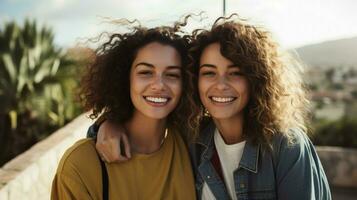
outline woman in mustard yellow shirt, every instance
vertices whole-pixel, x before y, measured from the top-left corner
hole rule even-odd
[[[66,151],[60,162],[52,187],[52,199],[116,199],[195,199],[195,189],[192,171],[186,144],[188,138],[187,133],[192,133],[194,110],[193,100],[191,96],[192,92],[188,74],[186,70],[188,41],[179,35],[181,25],[177,24],[173,27],[160,27],[148,29],[140,26],[134,27],[132,32],[121,34],[114,34],[96,51],[97,55],[83,79],[81,86],[81,96],[86,108],[92,110],[90,117],[96,119],[102,112],[105,118],[124,125],[128,135],[133,154],[129,162],[117,164],[102,164],[95,150],[95,141],[91,139],[84,139],[79,141]],[[108,189],[103,185],[102,178],[108,176]]]

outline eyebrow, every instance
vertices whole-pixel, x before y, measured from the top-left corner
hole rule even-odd
[[[202,64],[199,68],[207,67],[212,68],[217,68],[217,66],[212,64]],[[238,65],[234,64],[230,64],[232,65],[228,65],[228,68],[239,68]]]
[[[154,65],[149,63],[143,62],[141,62],[135,65],[135,67],[136,67],[140,65],[142,65],[152,68],[154,68]],[[166,67],[169,69],[181,69],[181,66],[171,65]]]
[[[199,68],[207,67],[212,68],[217,68],[215,65],[211,64],[202,64],[202,66],[201,64]]]
[[[169,66],[166,68],[171,69],[177,69],[181,70],[181,66]]]
[[[136,67],[140,65],[142,65],[152,68],[154,68],[154,65],[144,62],[141,62],[137,64],[134,66]]]

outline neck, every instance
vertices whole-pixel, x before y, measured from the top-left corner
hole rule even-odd
[[[166,126],[166,119],[156,119],[150,118],[136,111],[133,116],[129,121],[125,123],[125,127],[128,132],[129,140],[133,151],[138,153],[149,154],[154,152],[158,150],[161,146],[162,141],[164,137]]]
[[[217,119],[213,118],[214,122],[220,133],[226,144],[235,144],[243,141],[244,140],[243,133],[243,122],[244,120],[243,115],[238,115],[236,116],[231,118],[225,119]]]

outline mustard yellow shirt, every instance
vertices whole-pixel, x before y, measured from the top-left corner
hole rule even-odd
[[[193,175],[190,161],[186,146],[179,134],[169,133],[163,144],[159,150],[151,154],[134,154],[129,161],[121,163],[106,164],[109,180],[109,199],[126,199],[130,200],[143,199],[181,199],[186,200],[195,199],[195,191]],[[95,148],[95,142],[91,139],[82,139],[69,148],[64,155],[61,160],[52,184],[51,199],[102,199],[102,180],[100,163]]]

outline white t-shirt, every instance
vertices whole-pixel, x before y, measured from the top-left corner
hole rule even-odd
[[[214,140],[216,148],[220,161],[225,184],[229,194],[232,200],[238,200],[235,194],[235,190],[233,172],[237,169],[243,153],[244,147],[246,142],[245,141],[235,144],[230,145],[226,145],[224,141],[217,128],[215,131]],[[202,193],[202,200],[214,200],[216,199],[210,189],[206,182],[204,182]]]

